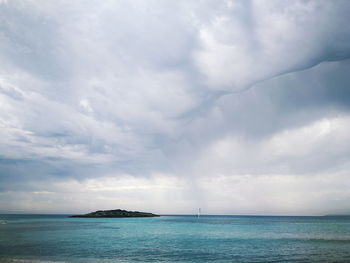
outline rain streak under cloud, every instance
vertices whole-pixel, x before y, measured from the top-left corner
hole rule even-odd
[[[151,211],[157,213],[195,213],[200,206],[205,214],[249,214],[318,215],[334,213],[350,213],[350,34],[349,1],[141,1],[63,1],[0,0],[0,212],[78,213],[92,210],[120,208]]]

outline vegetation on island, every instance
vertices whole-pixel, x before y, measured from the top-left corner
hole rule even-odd
[[[69,217],[77,217],[82,218],[80,217],[89,218],[97,218],[101,217],[114,218],[136,217],[158,217],[160,216],[152,213],[135,211],[130,211],[118,209],[114,209],[116,210],[101,210],[81,215],[73,215]]]

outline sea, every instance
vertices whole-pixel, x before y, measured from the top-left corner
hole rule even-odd
[[[0,262],[88,262],[192,262],[350,262],[350,217],[341,216],[321,217],[259,216],[219,216],[171,215],[152,218],[70,218],[66,215],[0,215]]]

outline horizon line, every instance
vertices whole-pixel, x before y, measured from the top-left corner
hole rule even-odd
[[[334,214],[314,215],[288,215],[268,214],[201,214],[201,217],[206,216],[235,216],[242,217],[246,216],[255,217],[333,217],[331,216],[336,217],[336,216],[341,217],[350,217],[350,213],[348,214]],[[17,212],[0,212],[0,215],[68,215],[75,215],[79,213],[37,213]],[[196,216],[197,218],[197,214],[185,214],[181,213],[177,214],[167,214],[169,213],[163,214],[160,213],[157,215],[162,216]]]

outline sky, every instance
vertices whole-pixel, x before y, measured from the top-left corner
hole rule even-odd
[[[163,214],[195,214],[201,208],[203,214],[305,215],[350,214],[350,1],[262,0],[204,1],[122,0],[65,0],[55,1],[33,0],[0,0],[0,212],[21,213],[81,213],[104,209],[121,209],[145,211]]]

